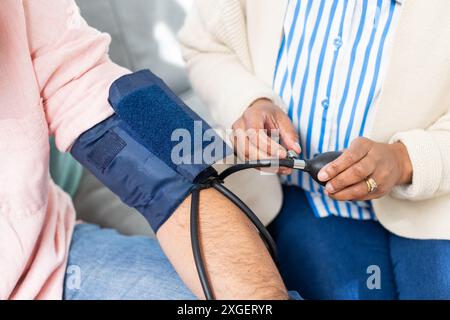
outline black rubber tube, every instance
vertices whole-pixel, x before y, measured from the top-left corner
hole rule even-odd
[[[207,300],[214,300],[214,294],[206,271],[206,267],[203,259],[201,247],[199,237],[199,221],[200,187],[193,190],[191,198],[190,230],[191,242],[194,260],[201,285],[204,293]]]
[[[234,165],[224,170],[223,172],[219,174],[218,179],[223,181],[229,176],[233,174],[243,170],[260,168],[279,167],[293,168],[294,164],[294,159],[284,159],[282,160],[267,160],[253,161]]]
[[[191,232],[191,244],[195,263],[200,282],[206,299],[209,300],[215,300],[214,294],[207,273],[202,253],[200,241],[200,237],[199,216],[200,212],[199,208],[200,200],[200,194],[201,188],[197,188],[192,191],[191,200],[190,228]],[[239,208],[249,219],[257,229],[274,262],[276,262],[277,252],[276,245],[270,234],[260,220],[244,202],[232,192],[218,181],[212,181],[212,187],[222,194]]]

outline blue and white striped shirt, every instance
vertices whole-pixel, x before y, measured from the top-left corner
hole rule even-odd
[[[317,153],[346,149],[357,136],[364,136],[371,128],[374,111],[373,104],[380,92],[394,32],[398,19],[402,1],[386,0],[290,0],[285,17],[284,32],[274,76],[274,88],[289,108],[289,115],[298,131],[302,148],[302,158],[311,158]],[[310,203],[318,217],[333,215],[357,219],[376,219],[370,202],[337,202],[325,196],[322,188],[306,174],[296,172],[283,180],[286,184],[297,185],[305,190]]]

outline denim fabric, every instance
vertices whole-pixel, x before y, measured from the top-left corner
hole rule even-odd
[[[284,204],[280,214],[270,227],[279,250],[279,267],[289,290],[297,290],[304,299],[450,299],[450,241],[432,240],[415,240],[402,238],[392,234],[375,221],[364,221],[331,216],[324,218],[316,218],[302,190],[297,187],[284,187]],[[373,275],[380,275],[375,281]]]
[[[105,300],[109,299],[130,300],[169,300],[196,299],[194,295],[187,289],[163,253],[157,241],[143,236],[124,236],[112,229],[101,229],[97,226],[89,224],[81,224],[76,226],[71,245],[64,289],[64,299],[71,300],[90,300],[94,299]]]

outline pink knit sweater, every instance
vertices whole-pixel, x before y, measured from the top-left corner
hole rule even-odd
[[[110,37],[91,28],[80,18],[78,9],[72,0],[1,0],[0,11],[0,299],[60,299],[68,252],[75,219],[75,212],[70,198],[51,181],[48,168],[49,158],[48,135],[55,135],[57,146],[66,151],[80,134],[113,113],[107,102],[108,88],[113,81],[128,71],[110,62],[107,54]]]

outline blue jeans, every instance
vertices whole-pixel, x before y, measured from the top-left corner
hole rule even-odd
[[[450,241],[426,240],[415,240],[398,237],[385,229],[376,221],[362,221],[337,217],[316,218],[302,190],[296,187],[284,187],[285,200],[281,213],[269,228],[279,248],[279,267],[288,289],[298,291],[303,298],[310,299],[450,299]]]
[[[71,300],[89,300],[93,299],[104,300],[108,299],[129,300],[155,300],[162,299],[167,300],[196,299],[194,295],[187,289],[163,253],[156,240],[140,236],[124,236],[111,229],[102,229],[92,224],[81,224],[76,226],[71,245],[64,288],[64,299]]]

